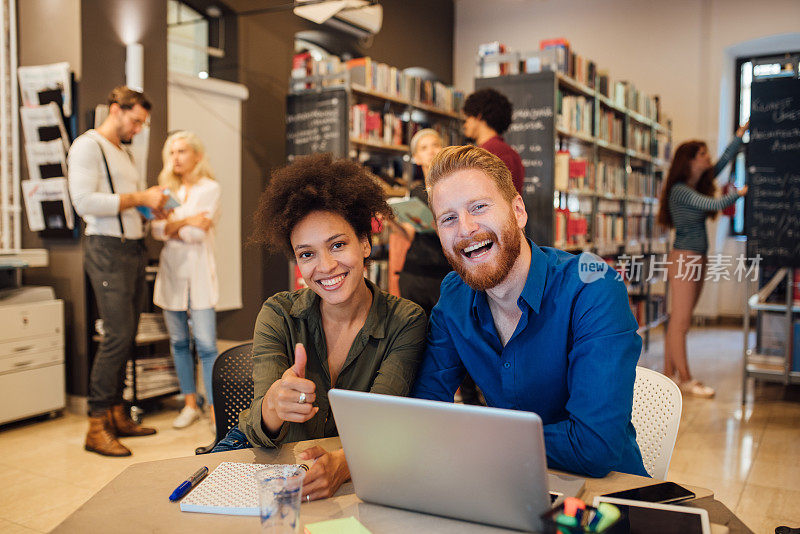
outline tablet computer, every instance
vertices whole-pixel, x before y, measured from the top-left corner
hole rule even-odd
[[[703,509],[680,506],[629,500],[603,496],[599,496],[594,499],[593,506],[597,507],[602,502],[613,504],[620,509],[621,516],[619,521],[606,531],[606,534],[710,534],[711,530],[707,511]]]

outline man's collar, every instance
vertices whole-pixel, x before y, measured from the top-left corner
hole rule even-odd
[[[547,258],[544,252],[535,244],[530,239],[526,239],[531,248],[531,263],[525,285],[522,291],[521,298],[525,300],[532,310],[538,314],[540,310],[547,276]]]
[[[532,310],[538,314],[540,310],[547,276],[547,259],[545,253],[535,244],[531,240],[525,238],[531,249],[531,262],[525,284],[520,297],[523,300],[530,306]],[[482,304],[487,306],[488,303],[485,291],[474,291],[472,303],[473,318],[479,319],[478,307]]]
[[[371,281],[365,278],[365,281],[372,294],[372,302],[362,332],[365,335],[378,339],[385,337],[386,318],[388,314],[388,304],[386,299],[379,288]],[[321,319],[319,304],[321,298],[312,290],[308,287],[306,291],[301,291],[298,297],[293,304],[290,311],[290,315],[297,318],[308,320],[314,313]]]

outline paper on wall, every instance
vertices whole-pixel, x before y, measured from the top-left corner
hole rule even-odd
[[[63,121],[60,109],[56,103],[52,102],[44,106],[32,107],[20,107],[20,113],[24,139],[26,143],[43,142],[56,140],[56,129],[64,145],[65,152],[69,150],[70,144],[69,139]]]
[[[72,116],[72,101],[70,67],[68,62],[63,62],[46,65],[18,67],[19,84],[24,106],[33,107],[44,104],[40,100],[40,93],[55,90],[60,91],[64,116],[68,117]]]
[[[61,140],[53,140],[55,141],[27,143],[25,145],[26,159],[28,167],[28,172],[30,180],[39,180],[49,178],[66,177],[66,155],[63,144]]]
[[[74,228],[74,219],[69,196],[66,178],[51,178],[42,180],[26,180],[21,182],[28,223],[31,231],[40,231],[46,228],[46,223],[42,203],[48,201],[61,201],[67,226],[70,230]]]

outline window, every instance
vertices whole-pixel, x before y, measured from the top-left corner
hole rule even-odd
[[[209,57],[208,53],[209,39],[209,21],[202,14],[177,0],[168,0],[167,9],[167,23],[168,71],[182,73],[207,78],[209,71]]]
[[[749,120],[751,104],[751,86],[754,78],[773,76],[782,76],[793,73],[791,63],[786,63],[786,58],[797,55],[798,51],[784,54],[742,58],[738,58],[736,64],[737,96],[735,112],[734,130]],[[735,160],[731,177],[732,182],[738,189],[746,183],[746,167],[745,154],[740,151]],[[744,214],[745,202],[743,197],[736,201],[736,214],[731,220],[731,234],[736,235],[744,235]],[[743,138],[745,145],[749,140],[749,132]]]

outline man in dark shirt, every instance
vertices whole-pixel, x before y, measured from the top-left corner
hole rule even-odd
[[[475,141],[478,146],[499,157],[510,171],[515,189],[521,194],[524,180],[524,170],[520,156],[512,147],[505,142],[501,136],[508,128],[512,121],[512,105],[504,95],[493,89],[487,88],[472,93],[466,100],[464,106],[464,113],[466,117],[463,127],[464,134]]]

